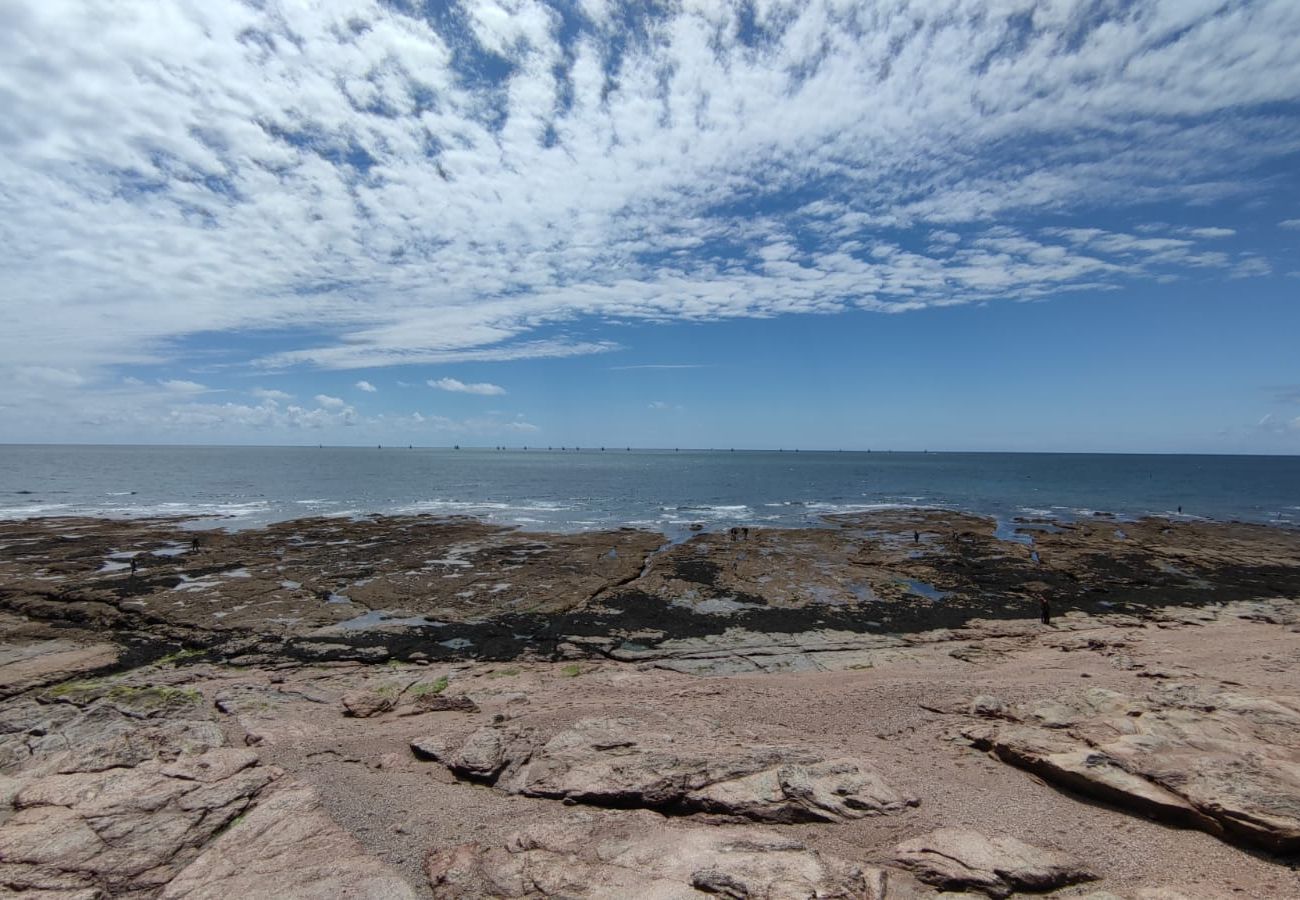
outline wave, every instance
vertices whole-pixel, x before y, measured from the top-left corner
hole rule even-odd
[[[0,520],[18,520],[32,518],[60,516],[80,516],[114,518],[149,518],[164,517],[201,518],[247,518],[265,514],[272,511],[273,507],[266,501],[202,503],[168,502],[144,505],[91,505],[64,503],[33,504],[15,507],[0,507]]]
[[[56,504],[31,504],[23,506],[5,507],[0,507],[0,519],[19,520],[25,519],[69,514],[70,504],[54,503]]]
[[[575,509],[571,505],[555,501],[525,500],[514,503],[495,501],[469,501],[438,499],[432,499],[396,507],[395,512],[407,514],[430,513],[475,514],[487,514],[519,512],[559,512]]]
[[[938,504],[918,502],[923,498],[915,498],[915,500],[904,501],[889,501],[866,503],[835,503],[814,501],[803,504],[804,508],[820,514],[842,514],[879,511],[895,509],[943,509]]]
[[[221,517],[245,518],[269,512],[274,508],[268,501],[248,501],[244,502],[222,502],[206,503],[184,502],[165,502],[152,504],[100,507],[87,510],[87,514],[129,518],[180,517],[198,518]]]

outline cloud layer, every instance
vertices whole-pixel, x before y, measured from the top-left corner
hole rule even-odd
[[[1101,212],[1143,203],[1212,203],[1261,187],[1242,173],[1300,150],[1295,102],[1300,93],[1300,4],[1287,0],[1123,4],[998,2],[681,4],[670,16],[597,0],[574,7],[516,0],[450,6],[385,3],[252,4],[226,0],[96,3],[44,0],[0,8],[0,257],[7,296],[0,308],[0,357],[36,392],[100,382],[121,367],[174,363],[202,344],[224,364],[337,369],[581,355],[615,349],[615,341],[589,334],[591,322],[706,320],[859,310],[894,312],[1203,275],[1264,277],[1270,260],[1233,244],[1234,230],[1220,225],[1099,228]],[[442,388],[496,394],[493,384]],[[275,335],[274,342],[244,343],[244,335]]]

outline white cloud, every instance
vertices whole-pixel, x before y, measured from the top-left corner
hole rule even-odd
[[[1280,227],[1290,229],[1300,229],[1300,218],[1295,219],[1290,219],[1284,220],[1278,223]]]
[[[163,388],[171,392],[178,393],[200,393],[209,390],[205,385],[190,380],[178,379],[170,379],[168,380],[160,380],[159,383]]]
[[[347,406],[346,402],[340,398],[322,394],[318,394],[313,398],[320,407],[328,409],[341,409]]]
[[[1300,433],[1300,416],[1292,418],[1278,417],[1270,413],[1263,416],[1256,424],[1256,429],[1264,433],[1278,435],[1284,435]]]
[[[86,383],[86,379],[74,369],[65,369],[43,366],[19,366],[16,371],[16,376],[19,381],[27,384],[40,385],[47,385],[63,388],[78,387]]]
[[[356,382],[355,387],[363,392],[372,393],[376,393],[378,389],[369,382],[365,380]]]
[[[1240,278],[1263,277],[1272,274],[1272,267],[1267,261],[1261,258],[1252,256],[1244,258],[1233,267],[1229,274],[1232,279]]]
[[[453,378],[444,378],[436,380],[431,379],[426,382],[428,386],[445,391],[490,396],[502,395],[506,393],[505,389],[500,386],[489,383],[466,383]]]
[[[464,419],[457,419],[435,414],[425,414],[417,411],[408,415],[395,417],[381,415],[364,421],[369,425],[393,425],[421,432],[431,432],[462,436],[493,436],[502,437],[514,434],[528,434],[540,432],[541,427],[521,418],[506,420],[496,415],[477,416]]]
[[[649,409],[657,411],[672,410],[684,410],[683,406],[669,403],[665,401],[656,400],[651,402],[647,405]]]
[[[710,366],[703,364],[640,364],[635,365],[609,366],[609,370],[648,370],[657,369],[668,370],[705,368]]]
[[[257,388],[250,391],[251,395],[262,400],[276,403],[289,401],[293,399],[293,395],[283,391],[274,389],[269,389]]]

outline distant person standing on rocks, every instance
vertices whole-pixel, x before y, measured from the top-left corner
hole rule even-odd
[[[914,531],[914,543],[919,543],[919,531]]]
[[[200,547],[200,541],[197,536],[192,539],[192,551],[198,551]]]
[[[138,563],[137,559],[133,555],[129,561],[130,570],[130,574],[133,575],[137,574]]]
[[[1039,594],[1039,601],[1042,625],[1051,625],[1051,615],[1050,602],[1048,598],[1045,594]]]

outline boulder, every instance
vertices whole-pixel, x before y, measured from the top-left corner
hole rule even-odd
[[[978,890],[998,899],[1018,890],[1044,891],[1095,878],[1091,872],[1076,860],[1062,853],[1037,847],[1007,836],[988,836],[973,830],[944,828],[904,842],[896,847],[892,861],[910,870],[922,881],[945,890]]]
[[[460,741],[440,736],[412,742],[415,755],[442,763],[461,778],[490,782],[505,792],[601,806],[639,807],[685,814],[704,813],[727,819],[774,822],[833,822],[898,812],[920,801],[894,792],[868,760],[820,753],[805,746],[754,743],[735,739],[706,721],[661,717],[655,721],[627,718],[593,718],[581,720],[547,737],[529,727],[493,726],[479,729]]]
[[[361,689],[345,693],[341,699],[346,716],[360,718],[368,718],[391,710],[396,704],[399,693],[395,690],[389,692],[370,689]]]
[[[405,716],[422,714],[430,712],[453,711],[458,712],[475,713],[479,711],[478,705],[466,695],[450,695],[438,693],[422,693],[410,698],[404,696],[401,703],[397,708],[397,714]]]
[[[1004,701],[993,695],[982,694],[975,697],[970,703],[969,710],[971,715],[987,718],[1005,718],[1008,713],[1008,706]]]

